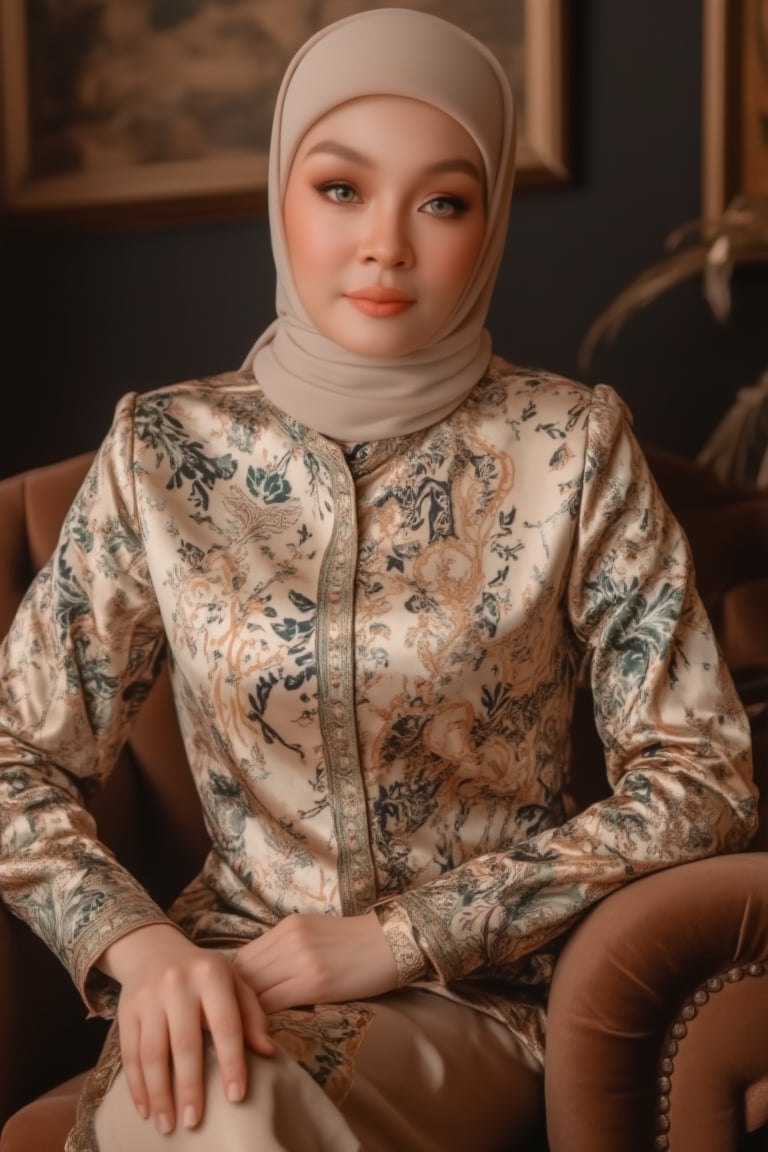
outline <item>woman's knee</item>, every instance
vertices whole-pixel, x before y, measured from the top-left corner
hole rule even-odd
[[[271,1059],[248,1053],[248,1088],[244,1099],[237,1104],[226,1100],[214,1052],[206,1049],[205,1108],[202,1122],[190,1131],[178,1125],[170,1135],[160,1135],[151,1119],[143,1120],[135,1110],[123,1071],[118,1074],[96,1113],[95,1129],[99,1152],[134,1152],[138,1147],[144,1152],[220,1152],[221,1147],[230,1152],[251,1152],[255,1146],[262,1152],[359,1152],[360,1146],[338,1111],[303,1068],[279,1048]]]

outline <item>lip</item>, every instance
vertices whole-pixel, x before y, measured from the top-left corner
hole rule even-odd
[[[414,302],[413,298],[403,291],[378,285],[374,285],[346,293],[346,297],[355,308],[366,315],[373,317],[384,318],[397,315],[407,310]]]

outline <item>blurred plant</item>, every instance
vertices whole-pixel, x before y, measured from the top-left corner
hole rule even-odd
[[[619,293],[591,325],[579,349],[579,362],[582,373],[588,371],[597,345],[604,339],[613,339],[630,316],[656,299],[669,289],[694,274],[702,273],[704,295],[716,319],[722,323],[729,317],[731,305],[731,279],[733,268],[740,264],[768,261],[768,198],[743,196],[735,199],[719,219],[691,221],[677,228],[668,236],[665,247],[672,253],[644,271]]]
[[[768,370],[758,378],[755,384],[739,389],[733,402],[697,456],[698,461],[725,481],[740,484],[754,484],[768,489]]]

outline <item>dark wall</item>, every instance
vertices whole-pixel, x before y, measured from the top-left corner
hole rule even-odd
[[[0,475],[96,446],[120,394],[237,366],[259,330],[272,319],[273,279],[266,223],[263,219],[137,232],[39,232],[17,229],[0,233],[0,302],[4,359]],[[519,193],[514,204],[508,247],[490,320],[498,350],[512,359],[578,376],[577,348],[590,323],[619,289],[662,252],[664,238],[677,224],[700,215],[701,0],[646,0],[641,4],[603,0],[571,0],[573,182],[564,188]],[[694,455],[741,385],[751,383],[765,365],[763,348],[768,269],[738,272],[733,319],[725,328],[717,327],[704,304],[698,279],[681,286],[631,320],[613,345],[599,348],[590,377],[612,383],[632,407],[639,436],[649,443]]]

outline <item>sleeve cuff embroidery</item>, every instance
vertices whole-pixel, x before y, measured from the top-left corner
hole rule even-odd
[[[428,967],[426,960],[417,944],[409,918],[403,910],[394,904],[377,905],[373,910],[378,918],[394,958],[398,975],[398,987],[403,987],[427,975]]]

